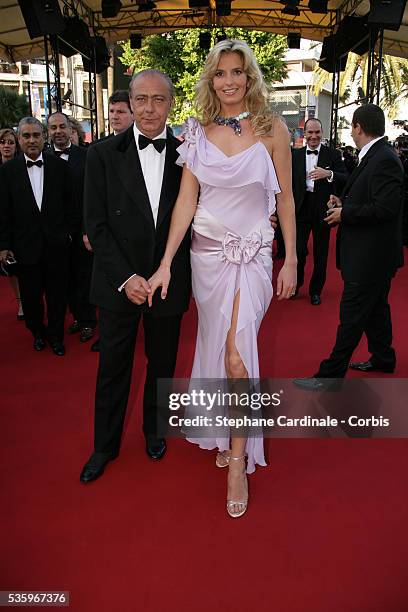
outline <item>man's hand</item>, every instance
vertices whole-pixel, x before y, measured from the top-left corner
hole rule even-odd
[[[340,223],[341,221],[341,216],[342,208],[340,207],[332,207],[327,213],[327,217],[323,220],[329,225],[335,225]]]
[[[150,284],[141,276],[135,275],[128,280],[124,286],[124,290],[129,300],[138,305],[140,305],[144,303],[151,292]]]
[[[271,225],[275,231],[278,225],[278,218],[276,214],[271,214],[269,218]]]
[[[340,198],[338,196],[331,194],[327,203],[327,207],[330,209],[334,207],[342,207],[342,202]]]
[[[309,173],[308,177],[313,180],[317,180],[326,179],[330,178],[331,176],[332,171],[328,169],[325,169],[317,166]]]
[[[6,260],[9,255],[13,257],[14,257],[14,254],[9,250],[8,249],[0,251],[0,263],[6,263]]]
[[[85,234],[82,236],[83,242],[84,244],[86,249],[91,252],[93,251],[92,247],[89,241],[87,234]]]

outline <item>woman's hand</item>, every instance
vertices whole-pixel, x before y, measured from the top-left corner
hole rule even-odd
[[[148,296],[149,307],[153,306],[152,305],[153,296],[157,288],[161,286],[162,287],[161,294],[161,298],[165,299],[167,295],[167,292],[171,277],[170,266],[162,263],[156,272],[152,276],[148,281],[151,289],[151,291]]]
[[[280,271],[277,281],[277,290],[278,300],[288,299],[294,295],[296,290],[297,282],[297,262],[285,262]]]

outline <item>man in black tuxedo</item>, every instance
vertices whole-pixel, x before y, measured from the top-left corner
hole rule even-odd
[[[328,253],[330,238],[330,229],[324,221],[327,208],[327,202],[331,193],[340,193],[346,181],[348,175],[339,151],[330,148],[321,144],[322,134],[322,127],[319,119],[308,119],[305,124],[305,132],[306,146],[292,151],[292,174],[293,190],[296,213],[297,237],[297,256],[298,260],[296,296],[304,281],[304,271],[308,249],[308,242],[311,231],[313,236],[313,255],[314,267],[309,286],[309,296],[313,305],[321,305],[321,293],[325,284]]]
[[[85,219],[88,236],[94,252],[94,264],[91,298],[99,307],[100,333],[100,357],[96,388],[95,413],[94,452],[81,473],[81,482],[93,481],[102,474],[107,463],[118,455],[129,394],[137,329],[141,318],[144,326],[147,367],[143,405],[143,427],[148,455],[153,459],[160,459],[166,451],[165,441],[157,435],[157,378],[172,378],[175,368],[182,313],[188,309],[190,293],[189,231],[185,237],[174,259],[172,271],[172,284],[166,300],[155,294],[152,309],[148,309],[147,298],[150,291],[148,280],[159,265],[164,253],[169,230],[172,210],[177,198],[181,176],[181,168],[175,164],[179,142],[165,125],[173,98],[173,87],[167,76],[156,70],[145,70],[133,77],[130,86],[130,98],[135,121],[131,127],[119,135],[96,144],[88,152],[85,185]]]
[[[393,372],[396,364],[395,352],[392,346],[392,329],[390,307],[388,301],[391,280],[402,261],[401,226],[401,196],[403,184],[403,171],[401,163],[395,152],[384,139],[385,123],[384,113],[377,105],[368,104],[358,108],[354,113],[352,121],[352,136],[359,151],[359,164],[350,177],[341,195],[341,199],[333,195],[330,199],[330,208],[327,218],[327,225],[339,224],[337,236],[337,264],[344,282],[344,288],[340,306],[340,320],[335,345],[329,358],[322,361],[318,371],[313,378],[297,379],[294,383],[303,388],[317,390],[325,387],[324,381],[318,379],[345,377],[350,359],[363,334],[367,336],[370,359],[365,362],[350,363],[351,368],[362,371],[374,371]]]
[[[130,104],[129,92],[125,90],[117,90],[109,97],[108,104],[109,126],[112,131],[110,134],[100,139],[96,142],[101,142],[112,138],[117,135],[122,133],[132,126],[134,121],[133,113]],[[99,352],[100,348],[99,338],[91,345],[91,351],[95,352]]]
[[[71,130],[68,117],[59,111],[49,115],[47,122],[49,137],[52,145],[50,150],[54,155],[67,162],[73,186],[74,198],[79,223],[72,237],[69,294],[69,304],[74,320],[73,324],[67,329],[69,333],[80,332],[80,342],[86,342],[92,338],[96,324],[96,309],[89,298],[93,259],[92,252],[88,239],[83,229],[83,201],[85,168],[87,149],[70,143]]]
[[[43,126],[36,118],[28,117],[21,120],[18,127],[18,136],[22,155],[2,166],[0,172],[1,211],[0,216],[0,260],[4,261],[11,252],[17,260],[20,290],[26,325],[34,337],[34,349],[41,352],[45,347],[46,335],[55,354],[62,357],[65,353],[63,342],[68,279],[71,236],[78,222],[72,196],[71,181],[67,166],[56,157],[42,153],[45,140]],[[44,296],[47,306],[47,331],[44,322]]]

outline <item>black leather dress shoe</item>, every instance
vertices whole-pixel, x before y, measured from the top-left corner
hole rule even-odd
[[[93,328],[89,327],[84,327],[81,329],[80,336],[80,343],[84,343],[88,341],[94,336],[94,332]]]
[[[41,337],[36,337],[34,340],[33,346],[34,350],[38,351],[38,352],[42,351],[46,347],[46,343],[44,339]]]
[[[319,379],[312,377],[307,378],[302,378],[294,379],[293,382],[294,385],[305,390],[314,391],[321,391],[324,389],[324,385]]]
[[[117,458],[118,454],[94,452],[96,453],[93,453],[81,472],[80,479],[81,483],[87,483],[97,479],[102,475],[108,462],[113,460]]]
[[[387,373],[393,373],[395,368],[388,366],[382,367],[378,367],[372,364],[370,360],[362,362],[351,362],[349,367],[354,370],[365,372],[375,372],[375,371]]]
[[[312,305],[319,305],[321,304],[321,300],[320,295],[316,294],[314,294],[310,296],[310,300]]]
[[[50,344],[51,348],[55,355],[60,356],[64,356],[65,354],[65,349],[64,345],[60,342],[56,341],[52,342],[50,342]]]
[[[78,321],[76,320],[74,320],[72,324],[68,327],[67,332],[70,334],[74,334],[79,332],[80,330],[80,326]]]
[[[298,387],[308,391],[325,391],[336,392],[340,390],[342,386],[343,380],[342,378],[322,378],[310,377],[308,378],[299,378],[293,380],[293,384]]]
[[[98,338],[91,346],[90,350],[93,352],[99,352],[100,350],[100,341]]]
[[[154,438],[146,438],[146,452],[149,457],[154,460],[159,460],[165,455],[167,448],[165,439],[161,438],[160,439]]]

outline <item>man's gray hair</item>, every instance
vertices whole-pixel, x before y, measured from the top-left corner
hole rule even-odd
[[[129,92],[131,97],[132,93],[132,86],[134,82],[138,77],[145,76],[154,76],[152,75],[160,76],[164,79],[168,86],[170,97],[173,99],[175,95],[174,87],[172,82],[169,76],[165,73],[159,70],[155,69],[147,69],[137,72],[139,73],[134,74],[130,82],[129,87]]]
[[[44,127],[42,123],[36,118],[29,116],[31,117],[25,117],[20,120],[18,126],[17,131],[18,135],[20,135],[22,127],[22,126],[27,124],[30,125],[36,125],[40,128],[41,128],[42,133],[44,133]]]

